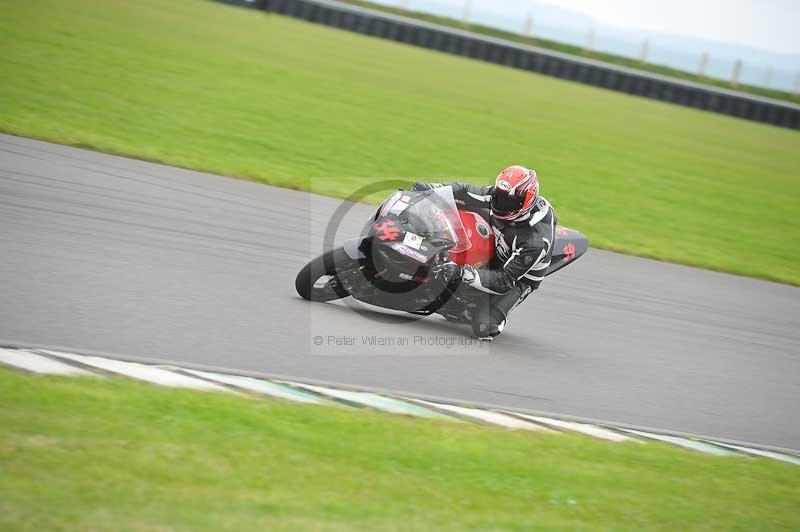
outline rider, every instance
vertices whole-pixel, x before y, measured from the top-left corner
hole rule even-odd
[[[540,285],[550,264],[556,224],[556,214],[547,200],[539,195],[539,184],[535,170],[519,166],[511,166],[502,171],[496,178],[494,186],[479,186],[456,182],[446,183],[414,183],[414,190],[421,190],[441,186],[451,186],[455,200],[463,209],[479,212],[489,210],[496,243],[495,256],[486,267],[478,268],[468,265],[459,267],[453,263],[448,265],[456,274],[460,273],[462,282],[484,294],[473,319],[472,325],[475,335],[482,339],[489,340],[503,332],[509,312]]]

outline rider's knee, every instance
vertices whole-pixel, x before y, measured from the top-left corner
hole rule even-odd
[[[483,299],[473,319],[472,324],[473,333],[480,338],[492,338],[502,333],[505,326],[509,313],[516,307],[525,300],[530,293],[539,287],[540,281],[533,284],[517,287],[507,294],[500,296],[488,296]]]
[[[476,313],[472,323],[473,334],[480,338],[492,338],[497,336],[502,333],[506,323],[506,315],[499,309],[495,307],[482,309]]]

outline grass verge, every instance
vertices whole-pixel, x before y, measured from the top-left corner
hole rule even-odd
[[[12,133],[341,197],[378,178],[460,179],[487,183],[506,164],[533,164],[541,176],[544,194],[555,205],[562,223],[584,231],[596,247],[800,285],[800,248],[792,244],[800,238],[800,133],[793,131],[635,97],[248,10],[197,0],[158,1],[42,0],[38,2],[4,2],[0,8],[0,130]]]
[[[797,530],[800,525],[800,479],[794,466],[763,459],[710,457],[657,444],[611,443],[573,435],[544,435],[318,406],[302,406],[221,394],[159,388],[122,379],[56,378],[22,375],[0,367],[0,530],[462,530],[466,529],[673,530]]]

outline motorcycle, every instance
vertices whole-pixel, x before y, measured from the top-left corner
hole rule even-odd
[[[479,213],[457,208],[451,187],[445,186],[421,191],[398,190],[382,203],[365,225],[360,237],[347,240],[341,246],[328,251],[307,264],[297,275],[295,286],[301,298],[314,301],[329,301],[350,297],[367,304],[423,316],[438,313],[450,321],[470,323],[483,293],[471,288],[460,287],[460,276],[453,273],[452,263],[481,267],[490,262],[495,252],[495,235],[487,213]],[[551,263],[545,275],[551,275],[578,259],[588,250],[588,239],[579,232],[565,227],[556,226]]]

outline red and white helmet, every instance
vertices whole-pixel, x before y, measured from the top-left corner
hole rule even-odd
[[[539,193],[539,184],[535,171],[521,166],[511,166],[502,171],[497,177],[491,200],[491,210],[494,217],[501,220],[515,220],[529,214],[533,208]]]

